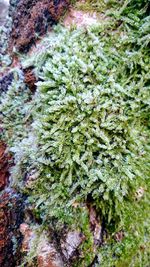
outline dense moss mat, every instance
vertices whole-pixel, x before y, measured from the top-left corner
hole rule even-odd
[[[23,61],[23,66],[34,66],[34,70],[38,80],[36,93],[32,97],[16,75],[16,81],[2,97],[1,106],[4,135],[10,145],[10,149],[14,154],[16,165],[12,170],[13,184],[30,195],[28,199],[33,206],[35,216],[42,222],[43,227],[50,225],[56,228],[58,232],[66,225],[70,228],[79,229],[83,232],[86,238],[81,247],[81,256],[74,262],[74,266],[89,266],[95,258],[95,266],[125,266],[144,267],[149,266],[150,258],[149,238],[150,230],[149,201],[150,153],[150,125],[149,121],[150,107],[150,54],[149,44],[150,28],[149,1],[123,1],[122,6],[115,1],[111,1],[107,10],[107,19],[102,23],[83,29],[74,29],[68,30],[58,26],[53,33],[44,40],[41,52]],[[103,223],[105,229],[101,246],[95,247],[92,233],[90,229],[88,216],[87,203],[94,206],[100,219]],[[31,171],[36,174],[36,178],[28,188],[24,189],[24,179]],[[99,1],[88,1],[93,5],[98,7]],[[106,3],[103,1],[104,11],[106,13]],[[121,233],[121,238],[117,237],[117,233]]]

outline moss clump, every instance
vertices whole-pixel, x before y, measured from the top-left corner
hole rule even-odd
[[[60,201],[60,209],[68,203],[68,199],[71,199],[70,205],[76,200],[86,200],[88,195],[98,203],[110,201],[113,204],[123,200],[124,196],[128,195],[128,189],[140,184],[142,180],[148,177],[148,170],[144,167],[144,161],[147,160],[148,121],[149,103],[148,105],[149,93],[147,84],[148,80],[147,72],[148,68],[148,48],[137,44],[137,39],[132,42],[130,34],[119,32],[115,34],[111,32],[109,37],[102,37],[101,27],[97,26],[87,30],[75,30],[70,32],[62,29],[52,41],[55,45],[46,50],[38,59],[36,58],[37,71],[42,81],[37,84],[35,120],[34,127],[39,139],[39,152],[43,166],[42,175],[38,182],[44,186],[43,180],[49,183],[55,197],[55,205],[57,194]],[[109,212],[109,204],[104,212]],[[45,58],[40,63],[40,57]],[[51,198],[50,205],[54,205]],[[57,207],[54,212],[57,213]]]
[[[150,138],[149,129],[150,95],[149,72],[149,28],[148,5],[143,1],[129,1],[115,14],[116,20],[109,21],[110,25],[106,27],[100,24],[84,29],[75,29],[69,30],[57,27],[54,33],[47,40],[47,47],[40,53],[25,63],[34,66],[36,75],[40,80],[37,84],[37,90],[32,100],[32,112],[33,122],[31,128],[36,140],[36,149],[32,149],[33,145],[23,154],[24,160],[28,158],[28,169],[36,168],[40,174],[29,192],[29,200],[33,205],[44,225],[55,223],[59,227],[65,223],[74,227],[81,227],[82,232],[89,237],[89,242],[85,242],[82,248],[83,255],[77,264],[81,266],[88,266],[93,259],[95,254],[98,254],[97,261],[97,266],[146,266],[149,262],[149,249],[147,245],[149,232],[148,200],[149,202],[148,185],[150,176],[149,169],[150,164],[149,157],[150,148],[149,143]],[[95,251],[91,251],[90,257],[86,256],[86,248],[89,252],[94,243],[90,234],[87,216],[78,215],[84,213],[83,209],[76,209],[74,203],[79,203],[79,206],[89,201],[96,209],[101,218],[105,223],[107,236],[103,246]],[[124,232],[124,237],[120,240],[115,239],[115,234],[120,231]],[[26,137],[21,141],[27,148],[30,135],[28,132]],[[138,194],[140,189],[143,194]],[[19,122],[22,126],[25,122]]]

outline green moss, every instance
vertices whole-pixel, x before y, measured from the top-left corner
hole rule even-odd
[[[132,43],[130,46],[130,37],[115,44],[117,36],[111,35],[108,39],[99,37],[101,33],[98,26],[86,32],[77,30],[71,32],[64,30],[57,36],[55,46],[45,52],[45,60],[40,71],[40,76],[43,81],[38,83],[38,89],[36,94],[37,104],[34,127],[39,137],[39,151],[44,168],[40,179],[37,186],[43,190],[44,182],[53,181],[49,188],[54,188],[53,196],[61,195],[60,204],[62,208],[62,201],[65,206],[71,196],[77,196],[78,199],[86,200],[87,195],[91,195],[94,200],[99,203],[101,198],[107,202],[112,196],[109,204],[106,208],[104,203],[104,212],[109,213],[109,205],[122,201],[123,197],[128,194],[128,187],[137,186],[134,180],[135,176],[137,181],[143,177],[143,172],[148,175],[146,167],[144,171],[142,166],[147,158],[146,138],[148,137],[147,124],[148,122],[145,116],[147,114],[149,91],[142,93],[146,80],[136,78],[137,72],[142,71],[142,79],[147,73],[146,68],[148,67],[147,63],[142,67],[143,55],[140,46],[137,53],[133,53]],[[144,149],[145,157],[139,155]],[[37,64],[39,69],[40,63],[37,59]],[[127,80],[130,71],[130,81]],[[127,50],[123,50],[125,46]],[[136,68],[137,63],[139,69]]]
[[[93,235],[91,231],[89,220],[89,216],[87,207],[85,206],[80,207],[76,208],[76,213],[74,217],[74,220],[73,227],[80,230],[84,237],[84,242],[80,245],[81,256],[78,260],[74,262],[73,266],[75,267],[80,266],[89,266],[90,264],[93,260],[95,256],[94,244],[94,240]]]
[[[29,196],[28,200],[34,205],[34,212],[42,221],[44,226],[56,224],[59,230],[65,223],[69,228],[80,229],[85,236],[85,240],[81,247],[81,256],[74,266],[89,266],[98,253],[97,266],[135,266],[148,267],[149,259],[149,215],[148,206],[149,198],[150,158],[149,135],[150,93],[149,35],[150,23],[148,13],[148,4],[144,1],[126,1],[116,9],[117,2],[113,1],[111,17],[106,24],[100,24],[84,29],[74,29],[68,30],[61,27],[56,27],[54,33],[44,40],[45,48],[38,54],[28,59],[22,64],[34,66],[35,72],[40,79],[37,85],[37,90],[31,101],[29,127],[23,132],[26,127],[25,121],[18,115],[14,118],[13,125],[17,122],[21,128],[22,134],[20,140],[15,131],[9,136],[18,166],[12,172],[14,179],[23,172],[35,169],[39,172],[39,177],[28,191]],[[102,247],[93,249],[93,237],[90,229],[88,214],[84,204],[89,200],[95,208],[101,219],[105,221],[106,238]],[[11,97],[5,111],[9,115],[11,105],[13,106],[16,98]],[[122,240],[116,241],[115,234],[120,231],[125,232]],[[11,125],[4,121],[4,125],[7,139]],[[25,93],[21,94],[21,103],[27,107],[24,100]],[[76,209],[73,204],[78,202],[80,208]],[[142,195],[138,195],[139,189],[143,190]],[[30,138],[31,131],[35,139]],[[93,4],[99,3],[92,0]],[[16,147],[18,142],[21,147]]]

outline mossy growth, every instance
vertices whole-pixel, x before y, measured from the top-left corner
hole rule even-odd
[[[26,162],[29,170],[36,169],[39,174],[32,187],[27,190],[29,195],[28,200],[33,204],[35,211],[45,227],[55,222],[59,230],[65,224],[74,229],[79,228],[87,237],[81,248],[82,256],[74,266],[89,266],[97,254],[97,266],[115,266],[121,267],[125,266],[144,267],[149,265],[149,235],[150,231],[149,224],[150,220],[148,206],[149,199],[150,135],[149,129],[150,99],[150,87],[149,38],[150,20],[148,14],[148,4],[142,1],[126,1],[123,9],[118,9],[115,24],[109,21],[111,27],[99,24],[83,29],[65,29],[61,27],[56,27],[54,33],[47,37],[45,49],[23,62],[24,66],[32,65],[39,81],[37,85],[37,90],[30,103],[32,107],[31,111],[30,131],[25,130],[27,137],[23,137],[19,147],[15,144],[13,135],[11,139],[14,144],[14,157],[18,159],[22,151],[22,163]],[[105,221],[105,227],[106,235],[102,246],[94,249],[92,235],[90,231],[88,215],[83,207],[88,202],[94,206],[101,219]],[[16,169],[12,170],[13,177],[21,180],[21,170],[18,178]],[[121,238],[116,238],[119,232],[123,233]],[[8,129],[3,122],[3,126],[6,131],[6,138]],[[35,139],[31,141],[31,130]],[[8,114],[11,106],[7,105]],[[8,100],[13,104],[14,98]],[[23,120],[18,124],[25,125]],[[25,153],[21,150],[22,143]]]
[[[23,129],[29,124],[31,114],[30,109],[31,111],[31,104],[30,102],[31,98],[31,94],[29,90],[25,85],[23,81],[24,79],[22,71],[17,68],[12,70],[11,75],[12,73],[12,81],[11,81],[7,92],[1,92],[0,100],[1,102],[0,108],[1,116],[1,127],[5,129],[5,133],[4,138],[7,139],[7,143],[8,143],[10,147],[16,143],[18,144],[21,140],[27,136],[27,131]]]
[[[12,24],[11,18],[8,15],[7,18],[4,24],[5,25],[0,26],[0,72],[2,73],[4,69],[10,65],[12,60],[10,56],[7,52],[8,46],[8,37],[10,33]]]

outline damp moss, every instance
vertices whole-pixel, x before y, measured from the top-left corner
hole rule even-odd
[[[123,6],[118,5],[116,10],[117,2],[113,1],[113,15],[109,13],[110,19],[106,24],[99,24],[82,29],[73,29],[69,30],[59,26],[55,28],[54,32],[43,41],[46,45],[41,52],[23,61],[23,66],[32,66],[38,79],[37,90],[30,103],[32,107],[30,111],[30,127],[24,127],[26,136],[21,136],[20,147],[16,144],[17,136],[10,136],[18,168],[11,169],[14,181],[19,171],[21,180],[22,164],[29,170],[36,169],[39,174],[31,188],[25,189],[29,196],[28,200],[32,205],[34,212],[45,226],[56,224],[59,229],[65,224],[69,228],[78,228],[85,234],[85,240],[80,248],[80,256],[73,266],[89,266],[96,256],[95,266],[114,266],[118,267],[129,266],[148,266],[149,260],[149,216],[148,207],[149,197],[150,159],[149,134],[150,90],[149,77],[150,73],[149,54],[149,36],[150,22],[148,14],[149,7],[147,1],[124,1]],[[89,218],[86,208],[76,209],[75,202],[84,207],[89,200],[95,208],[101,219],[105,221],[105,237],[101,246],[94,249],[92,233],[89,224]],[[3,125],[7,137],[10,126],[4,120]],[[8,115],[12,106],[5,103]],[[25,125],[23,120],[17,119],[20,126]],[[116,236],[120,232],[124,233],[120,239]],[[13,105],[14,96],[8,101]],[[28,103],[22,104],[27,107]],[[21,98],[26,94],[22,93]]]

